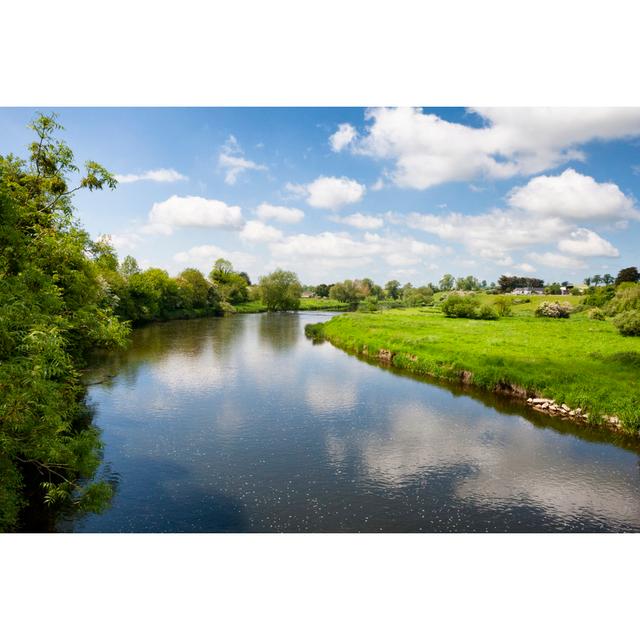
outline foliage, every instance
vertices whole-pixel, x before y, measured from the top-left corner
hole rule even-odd
[[[319,297],[324,298],[329,297],[329,293],[331,285],[324,284],[320,284],[315,287],[315,295]]]
[[[259,284],[262,301],[269,311],[288,310],[295,310],[299,308],[300,304],[300,296],[302,291],[302,287],[295,273],[277,269],[269,275],[260,278]]]
[[[506,296],[498,296],[494,301],[494,305],[498,314],[503,317],[506,317],[512,315],[512,307],[514,302],[513,298]]]
[[[539,317],[558,318],[568,318],[573,309],[570,304],[555,302],[542,302],[535,312],[535,315]]]
[[[613,323],[619,331],[622,336],[640,336],[640,310],[631,310],[627,311],[624,311],[613,318]]]
[[[591,287],[588,291],[583,303],[586,307],[604,307],[607,303],[615,294],[615,287],[611,286],[606,286],[602,287]]]
[[[314,323],[305,325],[305,336],[313,341],[314,344],[322,342],[324,339],[324,323]]]
[[[615,315],[627,311],[640,310],[640,284],[635,284],[628,282],[623,282],[617,289],[614,295],[606,305],[605,310],[608,315]]]
[[[37,140],[31,144],[28,162],[9,155],[0,159],[0,530],[19,527],[21,510],[29,503],[53,514],[55,508],[72,505],[77,509],[101,510],[110,496],[110,486],[90,481],[99,463],[100,441],[98,430],[90,424],[83,401],[84,390],[79,381],[79,371],[90,348],[123,346],[129,329],[113,315],[114,299],[107,282],[101,278],[100,269],[113,266],[113,257],[106,242],[93,243],[73,218],[72,194],[80,189],[97,190],[117,184],[111,174],[95,162],[86,162],[84,174],[75,166],[72,150],[53,135],[62,128],[54,116],[39,115],[31,125]]]
[[[499,318],[499,314],[495,307],[491,305],[486,304],[482,304],[477,311],[475,318],[483,320],[496,320]]]
[[[212,270],[209,275],[210,279],[218,289],[220,297],[226,302],[232,305],[243,302],[248,301],[248,284],[247,279],[241,274],[234,271],[231,262],[221,258],[216,261]]]
[[[448,296],[441,306],[442,311],[445,316],[453,318],[477,318],[477,311],[480,305],[479,300],[473,296],[463,296],[454,294],[449,296]]]
[[[606,316],[603,310],[597,307],[589,309],[588,315],[588,319],[601,321],[606,319]]]
[[[635,283],[640,282],[640,273],[636,267],[629,267],[621,270],[618,274],[615,280],[615,284],[618,285],[624,282],[630,282]]]
[[[377,297],[373,296],[369,296],[359,304],[358,309],[360,311],[371,313],[377,311],[379,307],[379,301]]]
[[[517,276],[511,276],[501,275],[498,281],[498,284],[500,291],[505,293],[510,292],[517,288],[542,288],[544,284],[543,280],[536,278]]]

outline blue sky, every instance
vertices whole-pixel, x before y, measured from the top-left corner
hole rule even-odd
[[[432,108],[417,109],[293,108],[54,108],[66,130],[62,133],[80,161],[95,159],[120,177],[116,191],[77,194],[77,216],[93,237],[110,234],[120,256],[134,255],[142,266],[159,266],[174,274],[191,265],[208,272],[217,257],[227,258],[255,279],[277,267],[295,270],[303,282],[311,284],[365,276],[382,283],[392,278],[417,285],[439,280],[444,272],[494,281],[503,273],[580,282],[586,275],[616,273],[623,267],[640,264],[640,120],[640,109],[580,109]],[[24,156],[32,133],[25,127],[37,109],[0,108],[0,152]]]

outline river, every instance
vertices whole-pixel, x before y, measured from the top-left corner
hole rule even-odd
[[[111,506],[100,515],[87,515],[58,523],[60,531],[109,532],[518,532],[640,531],[640,450],[635,443],[539,414],[509,399],[418,380],[348,355],[327,343],[315,345],[304,337],[304,324],[325,320],[330,314],[300,312],[246,315],[155,324],[136,330],[129,350],[100,357],[91,371],[89,399],[106,448],[99,476],[111,482],[116,491]]]

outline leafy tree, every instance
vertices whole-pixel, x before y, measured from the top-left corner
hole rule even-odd
[[[592,280],[595,286],[599,286],[599,285],[603,280],[602,276],[598,274],[597,274],[593,276]]]
[[[624,282],[630,282],[634,283],[640,281],[640,274],[636,267],[629,267],[621,270],[618,274],[615,280],[615,284],[618,285]]]
[[[586,277],[584,280],[584,283],[588,288],[591,284],[591,277]]]
[[[340,301],[340,302],[355,303],[362,299],[360,296],[360,292],[355,282],[351,280],[346,280],[331,286],[329,294],[330,298]]]
[[[127,255],[122,262],[119,268],[120,273],[126,278],[141,272],[137,262],[135,258],[129,255]]]
[[[474,276],[470,275],[463,278],[458,278],[456,281],[456,289],[464,291],[474,291],[480,289],[480,284],[478,280]]]
[[[445,274],[439,282],[439,286],[441,290],[445,291],[449,291],[453,289],[454,284],[455,280],[451,274]]]
[[[395,300],[400,297],[400,288],[401,286],[399,281],[395,280],[391,280],[386,283],[384,289],[387,296],[388,297]]]
[[[296,274],[290,271],[286,271],[277,269],[269,275],[260,278],[259,283],[262,301],[270,311],[287,310],[294,310],[299,308],[300,304],[300,298],[302,291],[302,287]]]
[[[247,280],[240,274],[235,272],[231,262],[221,258],[216,261],[212,270],[209,276],[210,280],[216,285],[221,296],[224,301],[230,304],[237,304],[246,301],[249,295]]]
[[[182,305],[187,308],[192,309],[203,309],[210,305],[213,299],[210,295],[210,291],[213,287],[199,270],[194,268],[189,268],[181,272],[177,279],[177,282]]]
[[[26,161],[10,155],[0,158],[0,530],[10,530],[19,526],[22,509],[29,503],[38,506],[52,517],[57,506],[73,504],[78,509],[98,511],[107,503],[111,491],[109,485],[90,481],[99,463],[100,439],[83,402],[84,389],[79,382],[79,368],[83,366],[88,351],[95,346],[107,347],[125,344],[128,328],[113,315],[112,300],[99,272],[111,264],[108,249],[91,242],[74,218],[72,194],[82,189],[90,191],[115,187],[116,181],[108,171],[91,160],[80,173],[70,147],[53,136],[62,129],[54,115],[40,115],[30,125],[36,136]]]
[[[613,284],[615,279],[614,278],[611,274],[604,274],[603,279],[603,281],[605,285],[609,285]]]
[[[330,285],[324,284],[320,284],[315,287],[315,295],[319,297],[325,298],[329,296]]]

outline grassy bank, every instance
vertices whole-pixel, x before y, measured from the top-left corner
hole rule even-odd
[[[349,307],[348,303],[340,302],[332,299],[310,298],[301,298],[299,311],[325,310],[338,311],[345,310]],[[259,300],[236,304],[235,307],[237,313],[259,313],[266,312],[268,308]]]
[[[640,428],[640,338],[621,337],[610,321],[589,320],[583,312],[562,320],[533,317],[533,310],[543,297],[536,297],[534,302],[514,306],[514,315],[494,321],[448,318],[435,308],[385,311],[371,314],[355,313],[338,316],[323,324],[322,333],[333,344],[348,351],[388,360],[398,367],[420,374],[451,380],[464,380],[480,387],[489,389],[509,385],[526,390],[528,394],[551,398],[572,408],[580,408],[588,412],[590,423],[601,423],[603,415],[618,416],[626,430],[638,432]],[[563,300],[576,304],[580,300],[567,297]]]

